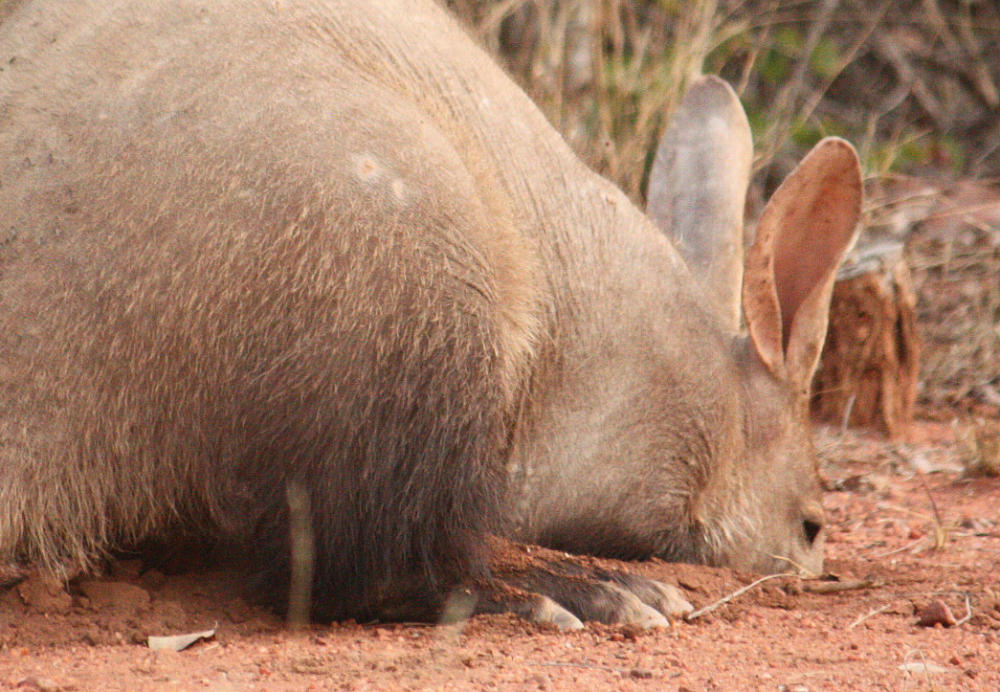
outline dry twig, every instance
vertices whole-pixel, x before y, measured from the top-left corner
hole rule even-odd
[[[864,579],[862,580],[808,582],[802,584],[802,590],[809,593],[822,594],[837,593],[856,590],[861,590],[881,586],[883,582],[873,579]]]
[[[866,614],[859,617],[848,626],[846,630],[851,630],[873,616],[888,610],[892,606],[889,604],[885,605],[870,611]]]
[[[957,620],[954,626],[956,627],[960,626],[964,624],[970,620],[972,615],[971,610],[971,604],[969,595],[965,594],[966,615],[961,618],[962,619]]]
[[[762,583],[769,580],[780,577],[787,577],[790,575],[783,573],[778,573],[764,576],[724,597],[713,603],[692,612],[684,617],[685,621],[689,622],[710,612],[742,595]]]

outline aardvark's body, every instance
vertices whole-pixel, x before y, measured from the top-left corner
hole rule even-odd
[[[596,574],[574,561],[512,565],[509,545],[486,537],[493,533],[577,552],[628,558],[654,556],[759,569],[818,568],[822,560],[822,512],[803,399],[824,337],[830,279],[856,222],[860,193],[856,159],[846,143],[825,141],[787,181],[766,210],[746,266],[742,305],[749,336],[740,336],[740,216],[751,154],[745,120],[728,87],[710,78],[696,83],[658,154],[649,194],[652,222],[616,188],[581,164],[527,98],[432,0],[308,1],[81,0],[71,3],[25,0],[0,13],[0,183],[0,556],[59,568],[147,538],[191,530],[247,545],[253,563],[285,587],[290,566],[288,491],[303,489],[314,544],[313,613],[333,617],[383,612],[400,599],[434,605],[455,584],[476,585],[483,609],[508,607],[543,618],[543,592],[584,617],[594,617],[592,590],[633,597],[591,581],[612,580],[656,607],[657,586],[621,575]]]

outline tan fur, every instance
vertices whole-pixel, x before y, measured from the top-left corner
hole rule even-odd
[[[454,579],[481,568],[475,547],[504,513],[509,534],[593,553],[664,556],[770,569],[775,551],[817,565],[822,545],[802,545],[799,506],[818,501],[818,486],[795,397],[718,318],[672,245],[621,192],[581,164],[532,104],[434,2],[85,0],[66,4],[28,0],[0,25],[0,159],[0,555],[60,566],[181,527],[259,543],[281,555],[284,484],[301,477],[311,490],[319,542],[329,548],[318,574],[340,598],[369,597],[409,569]]]

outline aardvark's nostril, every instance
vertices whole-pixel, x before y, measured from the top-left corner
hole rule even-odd
[[[806,542],[809,546],[813,544],[822,529],[822,524],[819,522],[812,519],[803,519],[803,530]]]

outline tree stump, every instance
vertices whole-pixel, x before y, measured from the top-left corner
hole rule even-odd
[[[835,424],[878,428],[894,439],[904,435],[912,421],[918,379],[920,348],[916,326],[915,298],[908,267],[903,257],[903,244],[892,240],[875,242],[855,250],[838,273],[832,296],[828,334],[813,385],[812,412],[815,417]]]

